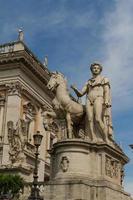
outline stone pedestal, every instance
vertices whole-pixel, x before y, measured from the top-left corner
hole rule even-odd
[[[123,175],[123,167],[128,161],[128,159],[121,149],[116,144],[112,142],[112,146],[104,143],[92,143],[79,139],[73,139],[69,140],[66,140],[55,143],[51,151],[51,177],[49,183],[46,185],[44,193],[44,198],[48,200],[113,200],[127,200],[131,199],[130,195],[124,192],[122,185]]]

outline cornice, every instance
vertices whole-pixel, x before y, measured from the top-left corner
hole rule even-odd
[[[46,104],[47,105],[49,106],[47,107],[51,107],[51,102],[52,96],[51,98],[50,94],[45,93],[47,94],[45,98],[38,93],[37,91],[32,88],[27,84],[26,83],[22,78],[16,77],[18,78],[8,79],[7,79],[0,81],[0,90],[2,86],[3,91],[4,90],[8,90],[9,94],[11,95],[18,94],[19,96],[23,95],[30,99],[34,99],[34,102],[35,100],[37,104],[42,106]],[[14,90],[12,92],[12,89],[16,89]],[[11,89],[11,93],[10,91]]]
[[[16,41],[14,42],[8,43],[1,45],[0,46],[0,71],[10,70],[15,69],[19,69],[29,76],[33,81],[37,83],[39,87],[43,89],[43,90],[50,98],[50,100],[53,96],[53,94],[51,91],[47,91],[46,86],[49,80],[51,74],[50,72],[38,59],[30,50],[22,41]]]
[[[11,67],[12,63],[18,64],[19,63],[23,63],[28,70],[29,70],[39,78],[42,82],[46,84],[48,81],[50,76],[50,72],[38,61],[36,60],[32,54],[30,54],[24,50],[20,50],[22,51],[11,52],[0,54],[0,70],[2,70],[8,67],[12,68]],[[20,64],[19,66],[21,66]]]

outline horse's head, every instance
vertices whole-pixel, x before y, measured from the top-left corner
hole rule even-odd
[[[58,87],[61,83],[65,82],[64,75],[58,72],[53,72],[47,85],[47,88],[52,91]]]

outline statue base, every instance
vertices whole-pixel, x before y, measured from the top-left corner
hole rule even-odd
[[[120,200],[122,199],[127,200],[131,200],[131,196],[124,191],[122,186],[123,176],[123,167],[128,161],[127,157],[119,147],[119,146],[114,143],[113,145],[109,145],[105,143],[93,143],[89,142],[79,139],[66,139],[68,140],[61,141],[54,144],[51,153],[51,175],[49,183],[45,187],[44,195],[45,199],[50,200],[97,200],[110,200],[115,199]]]

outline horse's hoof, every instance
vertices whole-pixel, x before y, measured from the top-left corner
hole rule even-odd
[[[97,140],[95,139],[92,140],[93,143],[97,143]]]
[[[86,135],[85,139],[87,142],[91,142],[90,138],[87,136]]]

